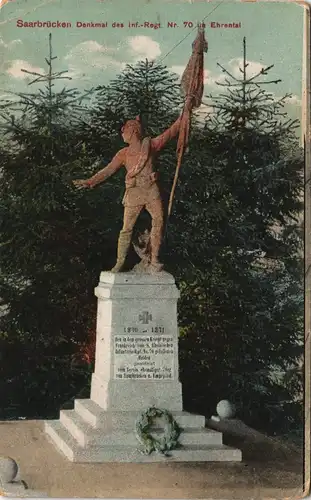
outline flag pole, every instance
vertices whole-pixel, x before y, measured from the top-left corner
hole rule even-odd
[[[177,163],[172,187],[170,195],[168,209],[168,213],[167,218],[169,218],[171,214],[174,196],[177,184],[182,161],[185,149],[184,143],[180,148],[178,152]],[[181,118],[182,122],[184,119],[184,114],[187,113],[188,126],[187,137],[189,137],[190,123],[192,113],[191,96],[187,95],[186,98]],[[192,68],[192,72],[190,82],[194,75],[194,68]]]
[[[183,152],[182,148],[181,148],[178,155],[177,166],[175,172],[174,180],[173,183],[170,195],[168,209],[168,217],[170,216],[172,209],[173,200],[178,178],[183,156]]]

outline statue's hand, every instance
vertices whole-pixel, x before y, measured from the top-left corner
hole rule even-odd
[[[74,180],[73,183],[76,188],[81,189],[88,188],[90,187],[89,182],[88,180]]]

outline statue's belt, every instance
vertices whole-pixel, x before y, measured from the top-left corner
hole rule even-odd
[[[132,177],[128,176],[130,177],[126,177],[125,182],[126,188],[139,187],[144,188],[144,185],[138,186],[137,185],[137,177]],[[146,187],[149,187],[153,184],[159,179],[159,173],[157,172],[153,172],[147,177],[146,178]],[[149,180],[150,184],[148,182]]]

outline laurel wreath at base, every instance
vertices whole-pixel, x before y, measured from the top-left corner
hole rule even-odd
[[[169,451],[180,447],[179,441],[179,437],[182,431],[173,417],[171,413],[166,410],[153,407],[150,407],[137,418],[135,425],[135,430],[136,438],[143,447],[141,451],[144,455],[149,455],[153,452],[157,452],[169,456]],[[149,432],[155,418],[164,418],[164,435],[158,439]]]

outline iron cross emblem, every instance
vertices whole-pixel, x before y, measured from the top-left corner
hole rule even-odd
[[[149,321],[152,321],[152,316],[148,311],[144,311],[143,313],[139,315],[139,321],[143,323],[144,324],[149,324]]]

